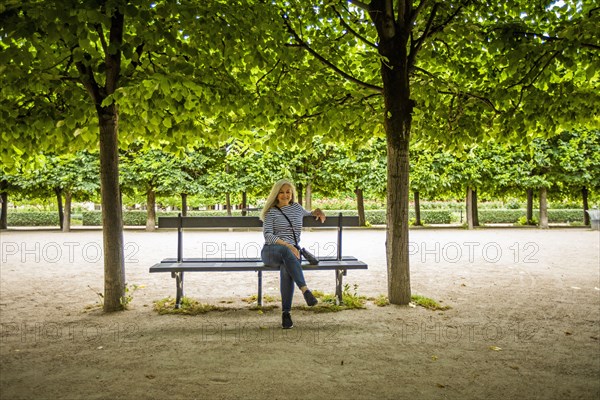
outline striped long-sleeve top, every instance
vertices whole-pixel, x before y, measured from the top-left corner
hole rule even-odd
[[[276,240],[280,239],[290,244],[294,245],[300,242],[300,237],[304,216],[311,215],[311,213],[303,208],[299,203],[294,203],[280,208],[290,220],[293,226],[293,231],[288,221],[277,208],[273,207],[266,213],[263,223],[263,232],[266,244],[275,244]],[[294,232],[296,236],[296,240],[294,240]]]

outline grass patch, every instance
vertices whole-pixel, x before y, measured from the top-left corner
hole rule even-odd
[[[329,294],[316,290],[313,291],[314,296],[320,301],[316,306],[310,307],[304,305],[295,307],[294,309],[320,313],[338,312],[353,309],[365,309],[367,301],[372,301],[377,307],[383,307],[390,304],[388,297],[382,294],[375,298],[368,298],[357,293],[358,285],[354,285],[352,291],[347,283],[342,292],[342,304],[336,304],[336,296],[333,294]],[[154,310],[161,315],[167,314],[184,315],[195,315],[204,314],[213,311],[223,311],[234,310],[237,308],[217,306],[209,304],[200,303],[199,301],[186,297],[182,297],[181,307],[175,310],[175,298],[168,297],[154,302]],[[412,295],[410,304],[414,307],[418,306],[435,311],[444,311],[451,308],[442,304],[432,299],[419,295]],[[256,304],[251,304],[257,302],[257,296],[254,295],[241,300],[252,305],[248,309],[252,311],[257,311],[260,315],[264,312],[270,312],[280,307],[278,305],[272,304],[260,306]],[[272,296],[264,296],[263,301],[270,303],[278,302],[278,299]]]
[[[382,294],[376,298],[372,299],[372,300],[376,306],[380,307],[384,307],[385,306],[390,305],[390,303],[388,297]]]
[[[251,296],[244,298],[240,299],[243,301],[250,304],[253,303],[257,303],[258,301],[258,296],[256,295],[251,295]],[[270,295],[263,295],[263,303],[270,303],[277,302],[278,298],[275,297]]]
[[[161,315],[171,314],[182,315],[198,315],[213,311],[226,311],[232,309],[227,307],[223,307],[200,303],[199,301],[187,297],[183,297],[181,303],[181,307],[178,309],[175,308],[175,299],[171,297],[167,297],[167,298],[155,301],[154,304],[154,310],[158,312]]]
[[[364,309],[367,300],[365,296],[361,296],[357,294],[358,285],[354,285],[354,291],[350,293],[350,286],[346,283],[342,292],[342,304],[336,304],[336,298],[335,294],[326,294],[323,292],[316,290],[312,291],[313,295],[319,300],[319,304],[312,307],[304,306],[296,307],[303,310],[319,313],[336,312],[351,309]]]
[[[414,307],[419,306],[432,310],[436,310],[445,311],[451,308],[448,306],[444,306],[432,299],[419,295],[412,295],[410,305]],[[373,302],[377,307],[382,307],[390,305],[389,298],[385,295],[382,294],[375,298],[369,298],[368,300]]]
[[[443,306],[436,301],[432,299],[419,295],[411,295],[411,302],[415,305],[423,307],[427,309],[437,311],[435,310],[445,311],[451,308],[448,306]]]

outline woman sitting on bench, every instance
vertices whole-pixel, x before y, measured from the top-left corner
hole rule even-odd
[[[263,232],[265,239],[265,244],[261,253],[262,260],[265,265],[280,268],[280,288],[282,300],[282,329],[289,329],[294,326],[290,314],[295,284],[300,288],[306,301],[309,306],[317,305],[318,301],[307,287],[300,261],[300,255],[299,244],[304,216],[311,215],[324,222],[326,217],[324,213],[318,208],[310,212],[306,210],[296,201],[297,197],[296,189],[292,182],[284,179],[277,182],[273,186],[259,218],[263,221]]]

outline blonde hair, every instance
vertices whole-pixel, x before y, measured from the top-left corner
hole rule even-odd
[[[264,221],[266,215],[269,210],[276,205],[278,201],[277,198],[280,191],[283,186],[289,185],[292,191],[292,198],[290,204],[295,202],[297,197],[297,192],[294,184],[290,181],[286,179],[281,179],[274,184],[272,188],[263,208],[260,215],[260,219]]]

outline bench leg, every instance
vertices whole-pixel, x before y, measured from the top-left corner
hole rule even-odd
[[[184,281],[184,275],[183,271],[179,271],[181,272],[176,272],[172,273],[172,275],[176,280],[176,301],[175,308],[178,309],[182,306],[181,305],[182,298],[184,295],[183,289]]]
[[[335,271],[336,277],[336,294],[335,292],[336,300],[336,304],[340,306],[343,302],[342,293],[343,277],[345,274],[345,270],[337,270]]]
[[[262,271],[258,271],[258,287],[257,302],[259,307],[262,307],[263,303],[262,283]]]

